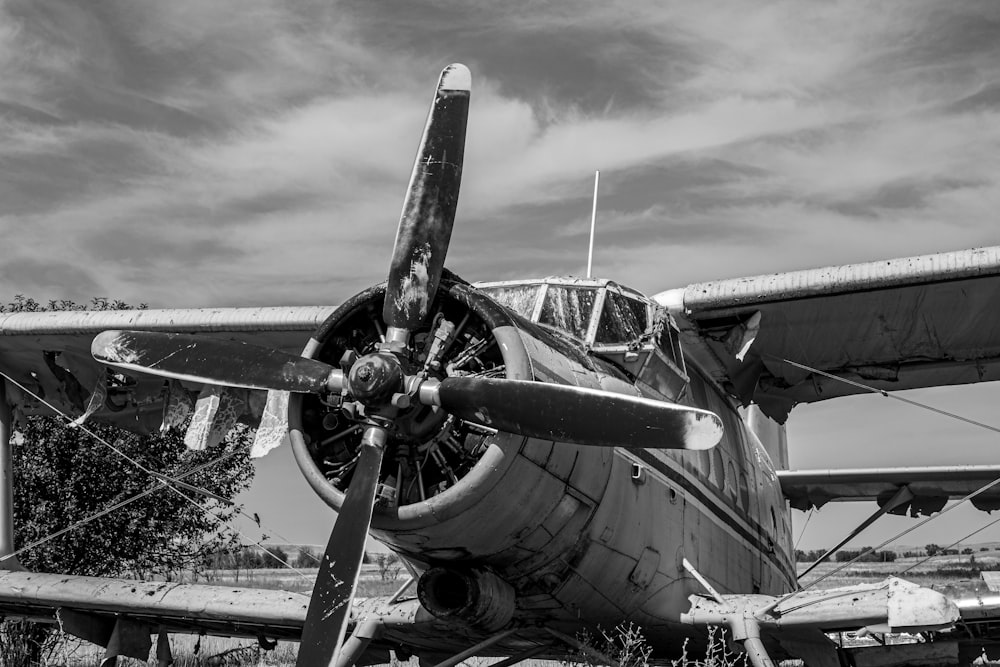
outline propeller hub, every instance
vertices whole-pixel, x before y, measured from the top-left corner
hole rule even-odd
[[[378,352],[361,357],[352,367],[349,374],[349,383],[350,391],[354,398],[366,405],[371,406],[382,405],[388,402],[394,394],[402,392],[404,384],[404,374],[400,363],[394,354]]]

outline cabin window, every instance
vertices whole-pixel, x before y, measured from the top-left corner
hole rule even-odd
[[[727,489],[731,495],[735,498],[737,493],[736,488],[736,478],[735,467],[732,461],[729,461],[727,468]]]
[[[620,344],[638,340],[648,328],[648,310],[644,303],[609,290],[606,296],[594,342],[601,344]]]
[[[713,477],[715,484],[720,490],[725,488],[725,479],[724,464],[721,451],[721,444],[712,449],[713,455],[712,463],[713,471]]]
[[[700,450],[698,453],[699,465],[704,477],[707,478],[710,476],[711,462],[711,452],[708,450]]]
[[[593,288],[586,288],[557,285],[548,285],[539,319],[539,323],[554,327],[582,340],[586,338],[594,308],[596,292]]]
[[[527,319],[532,319],[538,294],[541,285],[537,284],[511,285],[482,288],[491,298],[507,308]]]
[[[740,503],[745,511],[749,511],[750,500],[749,493],[749,488],[747,476],[742,471],[739,475],[739,487]]]

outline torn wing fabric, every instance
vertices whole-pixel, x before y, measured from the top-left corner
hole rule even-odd
[[[83,414],[78,417],[68,424],[69,426],[75,428],[82,426],[90,417],[104,407],[107,397],[106,381],[102,376],[95,384]]]
[[[685,348],[714,379],[746,403],[753,400],[767,416],[783,423],[794,405],[865,392],[865,386],[891,391],[925,387],[973,383],[1000,379],[1000,318],[996,318],[996,304],[1000,302],[1000,246],[890,260],[707,282],[661,293],[654,297],[674,315],[680,327]],[[752,368],[756,377],[740,377],[740,384],[750,395],[739,395],[735,376]]]
[[[250,454],[251,458],[260,458],[282,443],[288,432],[287,414],[288,412],[289,392],[281,391],[268,391],[266,402],[263,408],[259,425],[252,445]]]
[[[207,385],[202,390],[195,405],[193,417],[185,435],[185,445],[190,449],[198,451],[217,446],[236,423],[246,406],[246,390]]]
[[[276,307],[37,312],[0,313],[0,371],[10,378],[7,398],[18,418],[53,412],[35,396],[39,396],[63,413],[77,415],[88,407],[87,392],[102,378],[107,378],[106,367],[91,357],[91,344],[95,336],[108,329],[205,334],[223,337],[294,354],[300,353],[310,336],[334,310],[333,306],[295,307]],[[141,373],[116,373],[108,388],[107,401],[87,420],[113,424],[140,434],[155,432],[162,425],[163,378]],[[70,375],[85,389],[78,402],[73,400],[68,387],[73,384]],[[26,389],[16,389],[15,382]]]
[[[178,380],[171,380],[167,386],[163,409],[163,415],[160,432],[165,433],[175,428],[179,428],[185,424],[194,410],[194,401],[191,393]]]

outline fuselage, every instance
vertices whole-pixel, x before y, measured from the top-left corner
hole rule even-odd
[[[452,433],[434,424],[411,444],[403,444],[383,470],[387,501],[376,509],[372,533],[422,575],[421,601],[441,618],[491,631],[512,619],[521,624],[543,624],[573,635],[585,628],[611,628],[626,620],[638,622],[657,651],[675,650],[691,630],[679,622],[691,594],[705,592],[681,564],[685,559],[719,591],[780,594],[793,588],[795,577],[787,513],[769,453],[782,452],[781,430],[751,407],[742,411],[682,353],[670,317],[642,295],[607,281],[550,280],[486,285],[479,290],[459,284],[447,288],[447,298],[468,308],[495,340],[495,357],[482,359],[483,372],[506,373],[506,377],[576,385],[670,401],[711,410],[722,418],[726,431],[718,447],[703,452],[589,447],[527,438],[506,433]],[[428,471],[442,433],[476,451],[474,466],[440,448],[452,478],[435,486],[419,475],[406,474],[406,456]],[[481,596],[495,596],[492,608],[511,607],[498,617],[448,607],[449,586],[460,578],[475,582]],[[367,304],[378,302],[377,290],[346,308],[315,344],[317,355],[344,331],[357,331]],[[339,491],[328,482],[332,473],[311,469],[307,460],[303,467],[312,484],[336,507]],[[317,434],[305,425],[297,450],[315,463]],[[443,318],[470,321],[463,313],[442,307]],[[465,343],[467,349],[483,344],[479,332]],[[326,351],[328,357],[343,353],[337,348]],[[776,438],[765,444],[759,435]]]

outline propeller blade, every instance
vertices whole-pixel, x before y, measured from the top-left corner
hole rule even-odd
[[[342,371],[319,361],[241,342],[188,334],[110,330],[98,334],[92,342],[91,353],[96,360],[110,365],[160,376],[200,383],[252,389],[264,389],[306,393],[322,393],[328,391],[340,391],[344,383]]]
[[[588,388],[530,381],[463,376],[445,378],[438,386],[429,390],[430,401],[460,418],[504,431],[545,439],[592,446],[670,449],[707,449],[717,444],[724,433],[720,417],[711,412],[686,406]]]
[[[387,430],[381,426],[369,425],[362,438],[361,454],[345,499],[338,516],[321,563],[307,613],[296,663],[297,667],[314,667],[320,665],[333,665],[342,645],[360,570],[372,515]]]
[[[464,65],[454,63],[443,70],[416,157],[401,216],[390,266],[383,318],[388,327],[412,331],[425,320],[439,284],[452,232],[461,179],[472,75]]]

